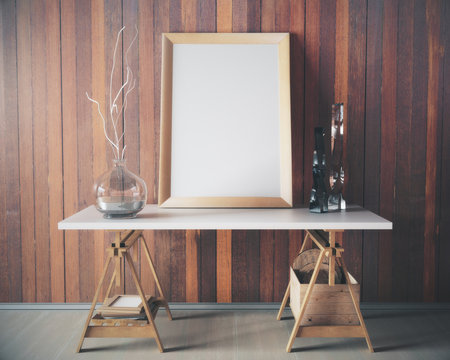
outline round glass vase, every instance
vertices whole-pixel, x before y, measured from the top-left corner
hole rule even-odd
[[[97,210],[104,214],[104,218],[132,218],[145,207],[147,196],[147,188],[144,180],[131,172],[126,166],[126,160],[113,160],[113,167],[108,171],[100,176],[97,180],[95,185],[96,203]]]

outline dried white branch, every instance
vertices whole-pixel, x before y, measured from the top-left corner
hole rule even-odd
[[[89,97],[88,93],[86,91],[86,95],[89,100],[97,105],[97,109],[100,116],[102,120],[103,124],[103,128],[105,136],[108,141],[112,147],[113,148],[113,152],[118,160],[119,156],[119,148],[109,137],[106,130],[106,122],[104,117],[101,111],[99,102]]]
[[[135,24],[136,33],[127,49],[125,54],[126,76],[126,80],[119,89],[113,99],[113,80],[116,64],[116,56],[120,38],[123,33],[125,26],[121,28],[117,35],[113,56],[113,60],[110,78],[109,95],[109,111],[113,134],[114,141],[108,135],[106,121],[100,109],[100,104],[95,100],[89,97],[88,93],[86,91],[86,95],[89,100],[97,105],[98,112],[103,122],[103,126],[105,137],[112,147],[114,155],[118,160],[123,159],[126,147],[125,145],[120,153],[120,145],[125,133],[125,128],[119,138],[118,129],[118,123],[122,116],[125,124],[125,114],[128,102],[127,98],[129,93],[135,88],[136,80],[132,71],[128,63],[128,54],[138,35],[138,30]],[[123,97],[123,101],[120,107],[116,104],[121,94]]]

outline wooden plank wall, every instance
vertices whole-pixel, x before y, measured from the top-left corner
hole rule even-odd
[[[134,24],[139,28],[139,36],[128,60],[139,77],[135,92],[130,96],[125,124],[128,163],[131,170],[141,174],[148,185],[150,203],[157,203],[159,144],[161,32],[291,32],[291,52],[292,128],[294,202],[297,207],[307,203],[312,183],[311,171],[314,126],[329,127],[331,103],[345,102],[346,154],[346,198],[394,221],[394,230],[381,232],[350,232],[344,236],[346,260],[351,271],[362,284],[362,301],[450,301],[450,238],[450,189],[450,7],[450,2],[443,0],[154,0],[60,0],[5,0],[0,3],[0,302],[85,302],[90,300],[105,260],[104,249],[111,240],[111,234],[100,232],[63,232],[56,230],[58,221],[93,203],[92,185],[97,176],[107,169],[111,153],[104,140],[102,127],[95,110],[84,96],[86,91],[104,106],[116,32],[125,24],[127,28],[118,50],[122,55],[117,65],[116,87],[123,76],[123,56],[134,35]],[[303,235],[300,231],[149,231],[145,233],[166,293],[171,301],[202,302],[280,301],[288,279],[288,265],[301,243]],[[139,248],[133,255],[149,293],[156,289]],[[125,292],[134,291],[126,268]]]

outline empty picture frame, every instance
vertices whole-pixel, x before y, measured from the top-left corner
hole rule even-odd
[[[159,206],[167,207],[292,207],[291,119],[290,114],[289,33],[213,33],[164,33],[162,39],[161,138],[159,188]]]

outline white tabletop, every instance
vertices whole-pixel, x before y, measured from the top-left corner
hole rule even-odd
[[[350,206],[344,211],[319,214],[309,212],[308,208],[270,209],[247,209],[243,208],[223,209],[174,209],[160,208],[155,204],[149,204],[133,219],[104,219],[102,214],[96,210],[94,206],[90,206],[58,223],[58,228],[62,230],[140,230],[209,229],[233,229],[237,230],[252,229],[262,230],[271,229],[281,229],[302,230],[306,229],[353,230],[387,230],[392,229],[392,222],[358,206]]]

